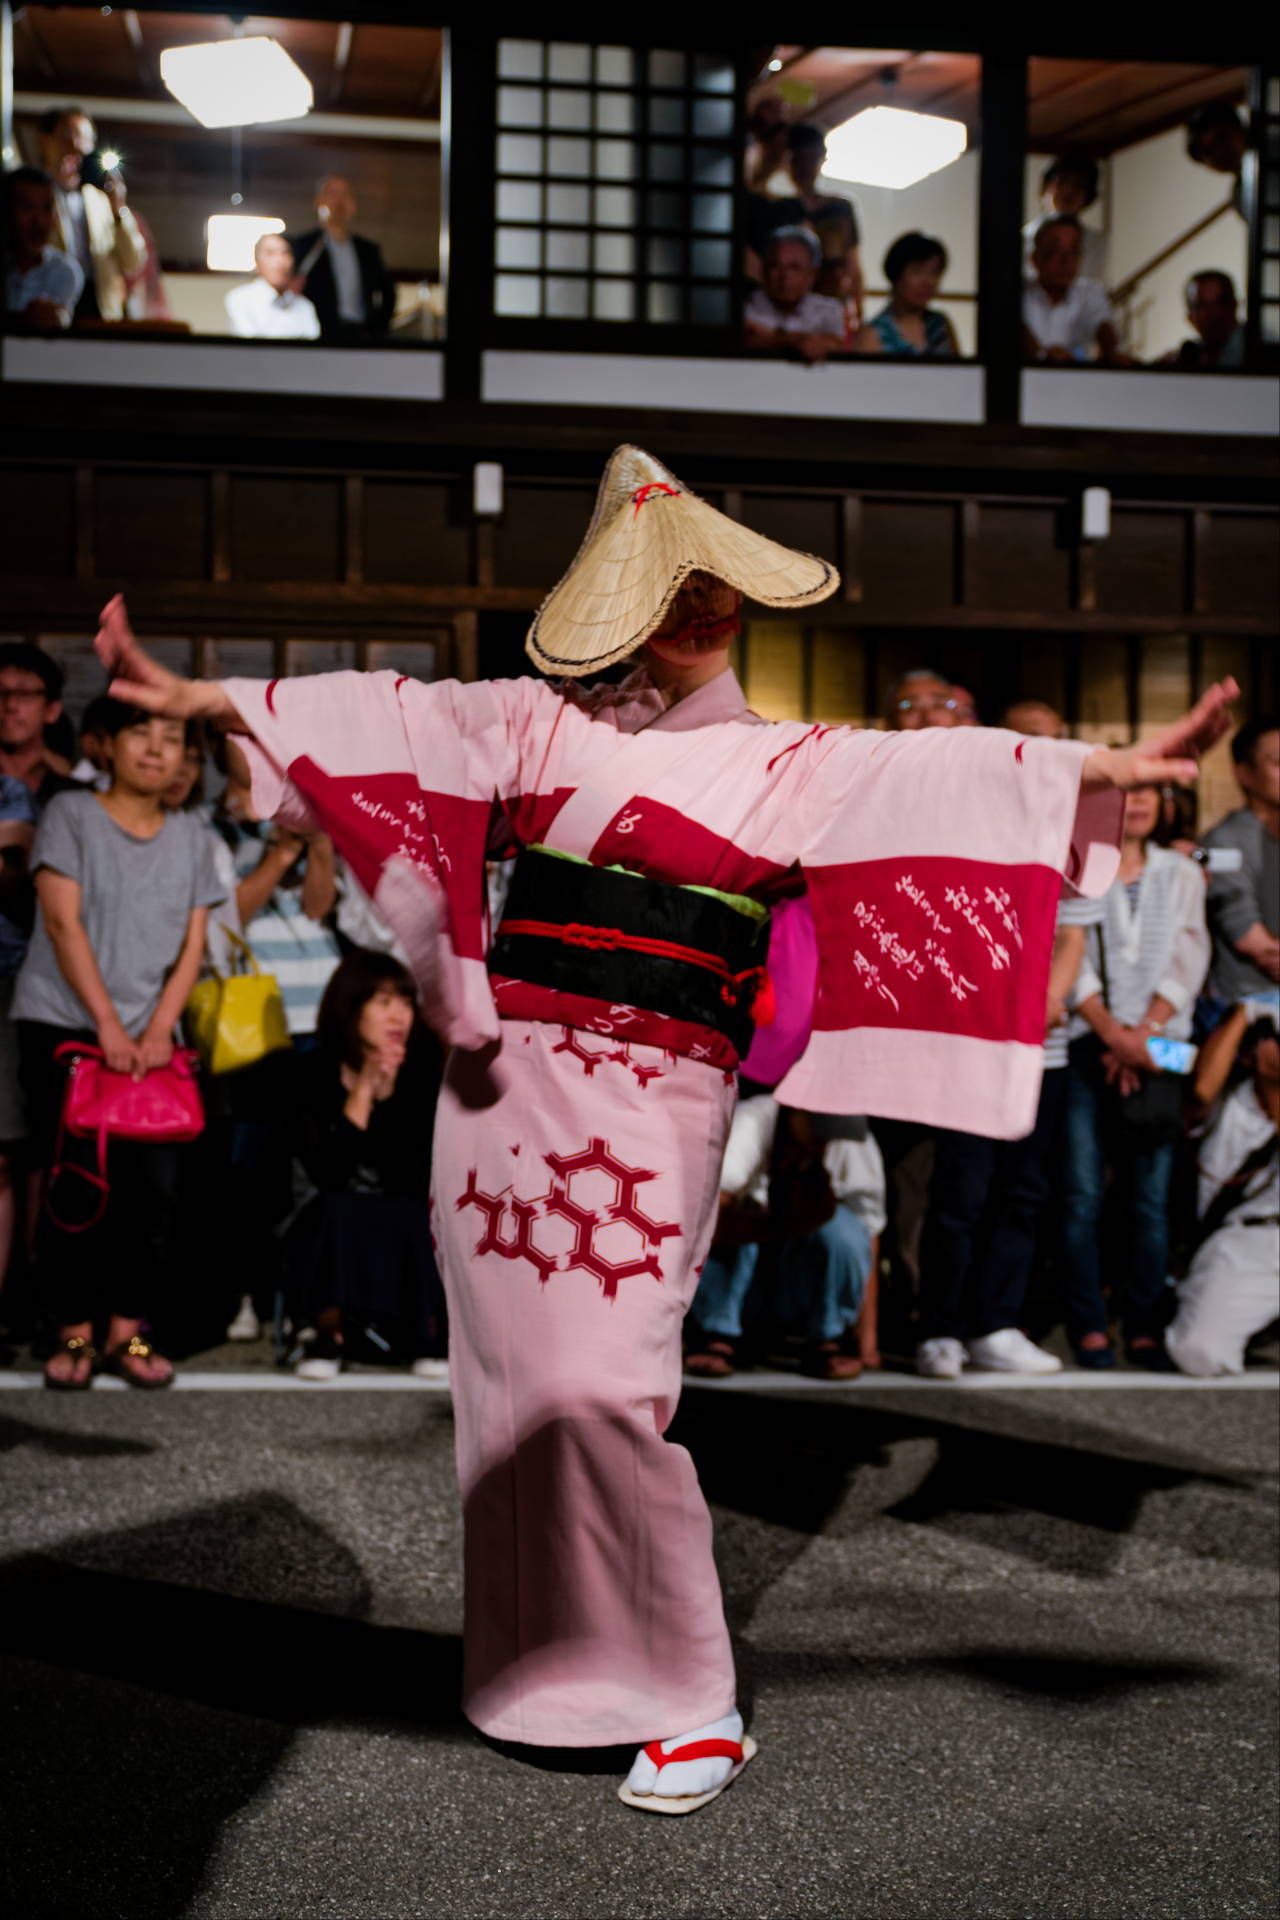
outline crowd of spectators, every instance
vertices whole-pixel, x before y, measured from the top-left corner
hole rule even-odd
[[[5,310],[11,322],[35,332],[54,332],[101,322],[171,321],[155,240],[130,200],[117,155],[100,151],[94,121],[80,106],[48,108],[37,124],[38,165],[19,165],[3,174],[3,238],[6,255]],[[355,185],[345,176],[326,173],[315,185],[315,225],[296,235],[264,234],[254,246],[254,276],[225,295],[229,330],[235,337],[370,345],[387,336],[395,313],[396,288],[377,243],[354,229],[358,208]]]
[[[99,696],[70,730],[58,665],[38,646],[0,645],[0,1268],[5,1322],[34,1343],[53,1387],[84,1387],[98,1364],[142,1388],[169,1382],[172,1352],[275,1333],[277,1359],[319,1383],[355,1360],[393,1362],[428,1377],[443,1370],[447,1316],[431,1250],[426,1193],[439,1052],[418,1019],[415,986],[392,939],[323,835],[259,821],[219,742]],[[1119,876],[1102,901],[1061,900],[1046,1002],[1043,1088],[1034,1131],[1013,1143],[859,1117],[806,1115],[781,1109],[767,1085],[744,1079],[723,1173],[721,1221],[688,1324],[688,1371],[711,1378],[786,1352],[814,1377],[840,1381],[890,1358],[943,1381],[971,1368],[1028,1373],[1115,1366],[1114,1328],[1130,1365],[1212,1374],[1240,1371],[1249,1342],[1280,1316],[1277,1119],[1280,1114],[1280,720],[1261,714],[1236,733],[1232,754],[1243,803],[1200,839],[1178,795],[1148,790],[1128,799]],[[138,1076],[171,1063],[187,998],[199,977],[225,978],[243,963],[273,980],[287,1033],[262,1058],[204,1080],[207,1126],[191,1144],[112,1141],[105,1190],[89,1143],[60,1136],[66,1047],[99,1049],[110,1067]],[[885,725],[899,731],[984,724],[970,692],[930,668],[914,669],[890,690]],[[1062,736],[1063,719],[1048,701],[1022,698],[998,718],[1024,734]],[[775,937],[811,939],[802,905]]]
[[[887,1121],[832,1120],[780,1111],[767,1090],[744,1080],[724,1169],[720,1234],[705,1267],[689,1327],[687,1371],[719,1378],[790,1346],[808,1374],[845,1380],[891,1356],[927,1378],[955,1380],[967,1369],[1024,1374],[1059,1373],[1065,1353],[1081,1369],[1115,1368],[1118,1343],[1129,1366],[1210,1376],[1242,1371],[1249,1344],[1280,1318],[1280,717],[1259,715],[1235,734],[1232,760],[1244,803],[1197,842],[1193,795],[1150,789],[1128,799],[1118,878],[1103,900],[1061,899],[1047,994],[1042,1091],[1033,1132],[1012,1143]],[[931,668],[907,672],[890,691],[885,722],[892,731],[983,724],[970,693]],[[1027,735],[1065,737],[1063,718],[1047,700],[1023,697],[999,715],[1000,724]]]
[[[745,176],[747,192],[744,339],[748,349],[798,355],[812,365],[836,353],[950,360],[960,352],[952,322],[936,305],[948,264],[947,244],[936,235],[911,230],[894,239],[880,265],[890,298],[874,315],[866,312],[859,215],[851,200],[823,192],[818,183],[826,157],[825,135],[817,125],[788,124],[782,102],[766,95],[749,117]],[[1141,363],[1125,348],[1123,320],[1112,301],[1107,234],[1084,217],[1100,196],[1099,163],[1085,152],[1068,152],[1055,157],[1041,173],[1041,208],[1023,229],[1022,346],[1028,364],[1134,366]],[[1183,289],[1191,337],[1151,363],[1165,369],[1202,371],[1243,367],[1245,342],[1236,287],[1226,271],[1209,266],[1191,275]],[[1189,159],[1237,179],[1233,204],[1241,211],[1239,183],[1248,134],[1236,108],[1221,103],[1197,111],[1186,130]]]

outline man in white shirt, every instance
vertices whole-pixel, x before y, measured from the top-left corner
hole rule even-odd
[[[1041,209],[1024,227],[1025,269],[1027,278],[1034,278],[1033,252],[1036,233],[1044,218],[1071,216],[1080,220],[1082,246],[1080,272],[1085,277],[1106,285],[1107,235],[1082,219],[1085,211],[1096,203],[1099,191],[1099,169],[1097,161],[1087,154],[1078,151],[1064,153],[1051,161],[1041,174]]]
[[[1052,364],[1077,364],[1093,358],[1110,365],[1131,364],[1121,351],[1114,317],[1103,285],[1080,275],[1082,232],[1079,221],[1072,216],[1059,216],[1043,221],[1036,231],[1032,256],[1035,279],[1028,282],[1023,295],[1024,350],[1028,360]]]
[[[805,226],[779,227],[769,238],[763,254],[764,285],[751,296],[744,314],[746,346],[760,349],[793,348],[811,363],[823,360],[831,352],[847,345],[844,307],[841,302],[813,291],[824,259],[818,236]]]
[[[254,248],[257,278],[227,294],[225,304],[233,334],[239,337],[284,340],[313,340],[319,338],[320,328],[315,308],[306,297],[292,291],[289,285],[294,273],[293,249],[282,234],[262,234]]]

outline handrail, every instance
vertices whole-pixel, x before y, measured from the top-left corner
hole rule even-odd
[[[1142,281],[1181,248],[1209,227],[1224,213],[1234,208],[1234,193],[1222,204],[1207,214],[1163,248],[1126,279],[1110,290],[1110,296],[1113,301],[1122,303],[1128,299]]]

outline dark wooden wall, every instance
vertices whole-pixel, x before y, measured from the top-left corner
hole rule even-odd
[[[570,560],[593,506],[594,481],[532,472],[509,477],[504,517],[495,524],[475,523],[469,511],[469,468],[420,472],[24,461],[0,465],[0,563],[9,625],[85,616],[108,592],[124,587],[147,623],[194,617],[211,633],[315,622],[322,631],[349,627],[357,638],[454,609],[532,609]],[[776,540],[834,558],[844,575],[841,592],[823,611],[824,625],[1143,634],[1198,631],[1259,637],[1273,633],[1280,618],[1276,512],[1257,503],[1116,498],[1110,539],[1089,545],[1075,536],[1075,489],[1036,494],[753,484],[700,486],[706,497]]]

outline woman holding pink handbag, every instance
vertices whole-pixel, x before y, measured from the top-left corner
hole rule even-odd
[[[105,724],[112,782],[106,791],[59,794],[46,809],[31,854],[41,912],[14,992],[23,1077],[42,1164],[52,1172],[38,1255],[48,1302],[59,1322],[58,1345],[45,1366],[46,1385],[65,1390],[89,1387],[97,1358],[95,1334],[105,1324],[104,1367],[137,1387],[169,1385],[173,1368],[141,1335],[142,1318],[153,1309],[171,1253],[181,1148],[172,1139],[105,1136],[107,1186],[92,1170],[93,1145],[61,1138],[71,1056],[66,1043],[80,1043],[86,1060],[139,1083],[174,1075],[174,1030],[201,963],[209,907],[222,897],[205,831],[197,817],[165,810],[164,795],[183,763],[187,728],[112,700]]]

